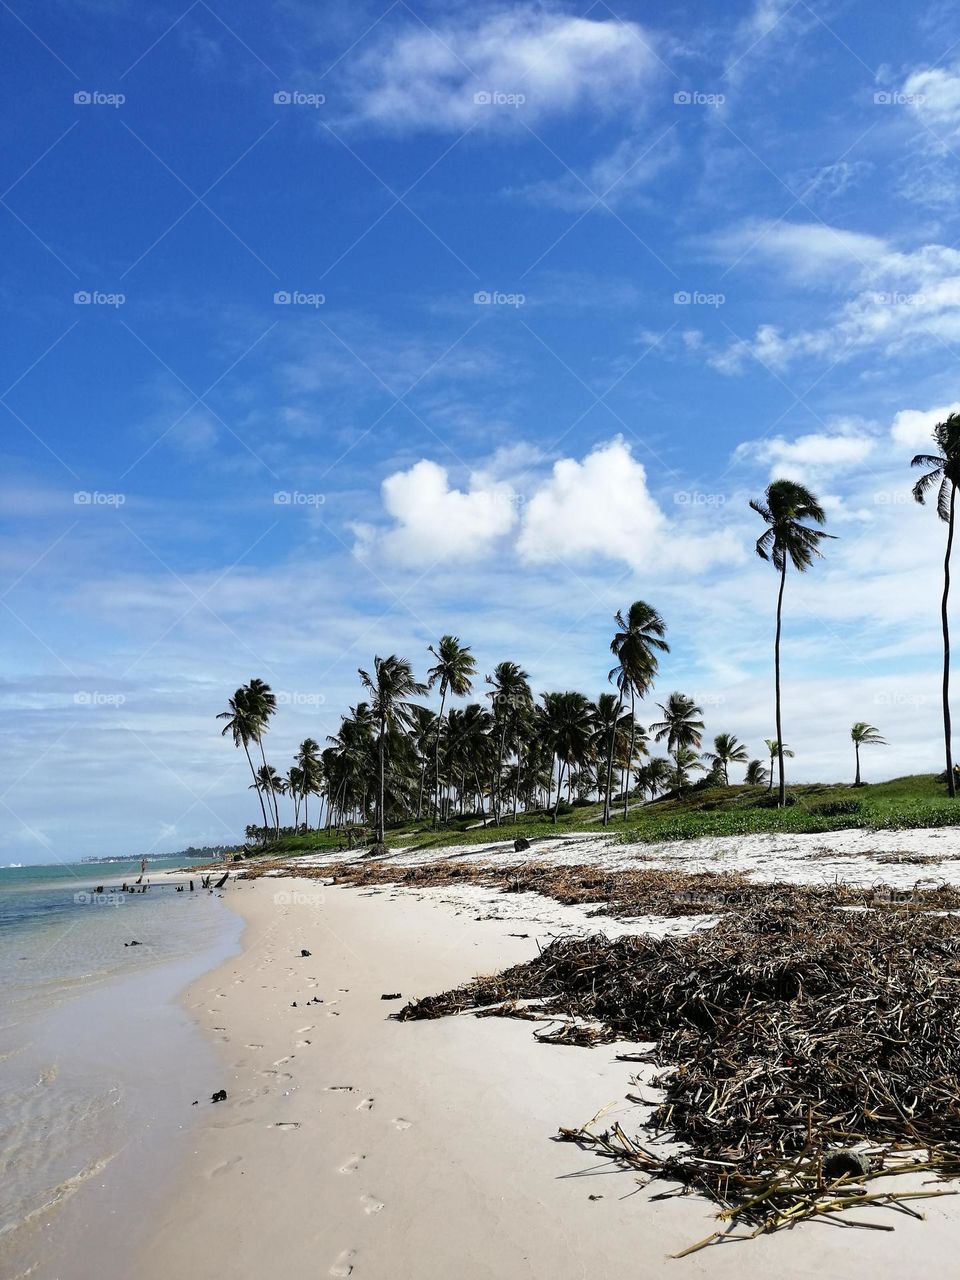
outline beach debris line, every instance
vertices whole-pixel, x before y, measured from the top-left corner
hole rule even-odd
[[[596,1119],[580,1129],[561,1128],[559,1137],[687,1191],[700,1191],[721,1205],[722,1228],[695,1249],[746,1226],[752,1235],[864,1206],[886,1205],[918,1217],[913,1201],[957,1192],[931,1186],[928,1178],[960,1178],[960,1001],[960,919],[928,912],[844,912],[807,906],[801,909],[763,907],[724,916],[712,930],[679,936],[569,937],[551,943],[533,960],[444,993],[408,1003],[396,1015],[399,1020],[436,1017],[467,1010],[525,1016],[565,1019],[562,1042],[588,1044],[610,1038],[652,1043],[645,1060],[665,1069],[652,1082],[663,1094],[640,1124],[671,1144],[664,1154],[627,1135],[619,1124],[599,1132]],[[904,1174],[907,1190],[872,1183]],[[885,1226],[855,1219],[848,1225]]]

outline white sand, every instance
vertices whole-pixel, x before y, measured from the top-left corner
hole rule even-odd
[[[136,1273],[138,1280],[353,1276],[358,1280],[488,1280],[595,1280],[626,1276],[838,1276],[878,1280],[912,1274],[949,1275],[960,1218],[960,1198],[929,1201],[924,1224],[881,1210],[871,1220],[896,1227],[895,1234],[812,1225],[753,1242],[710,1249],[678,1262],[667,1257],[714,1230],[713,1206],[693,1196],[652,1203],[634,1177],[552,1138],[560,1125],[580,1125],[609,1103],[628,1131],[635,1130],[645,1111],[626,1100],[638,1067],[614,1060],[623,1047],[569,1048],[537,1044],[529,1022],[468,1016],[401,1024],[387,1018],[401,1003],[380,1001],[381,992],[424,995],[535,955],[538,942],[572,929],[623,931],[623,922],[596,920],[534,895],[502,895],[474,886],[405,892],[324,887],[316,881],[266,878],[230,887],[226,900],[248,920],[243,954],[193,986],[187,998],[200,1022],[219,1040],[228,1101],[214,1106],[204,1099],[196,1151]],[[825,841],[860,868],[863,879],[912,883],[931,874],[926,868],[874,866],[863,849],[910,849],[918,837],[946,852],[958,847],[956,831],[751,839],[765,876],[793,875]],[[684,865],[735,866],[745,856],[742,842],[705,842],[661,847]],[[632,851],[591,839],[592,847],[534,846],[539,857],[620,864]],[[810,859],[814,879],[834,877],[829,861]]]

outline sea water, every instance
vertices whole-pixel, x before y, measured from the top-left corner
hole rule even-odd
[[[219,1087],[215,1055],[176,998],[193,979],[221,962],[238,945],[241,923],[216,894],[200,890],[200,875],[194,877],[195,891],[176,892],[175,881],[151,876],[151,870],[176,868],[176,861],[165,860],[146,872],[147,889],[135,885],[140,861],[0,869],[0,1186],[0,1275],[46,1280],[120,1277],[164,1183],[172,1178],[191,1124],[193,1099],[209,1103],[209,1089]]]

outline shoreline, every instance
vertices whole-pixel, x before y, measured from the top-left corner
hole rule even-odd
[[[564,933],[688,929],[683,920],[612,921],[528,892],[505,895],[481,885],[340,887],[301,877],[269,874],[239,886],[229,902],[245,918],[242,953],[195,983],[185,997],[199,1023],[218,1045],[228,1101],[202,1113],[192,1155],[156,1222],[135,1274],[142,1280],[188,1273],[200,1280],[253,1280],[282,1266],[286,1280],[329,1275],[379,1278],[461,1276],[464,1280],[605,1277],[668,1273],[738,1278],[746,1268],[798,1277],[840,1273],[865,1280],[903,1275],[905,1266],[943,1274],[960,1214],[951,1199],[928,1202],[925,1224],[897,1218],[895,1232],[807,1228],[670,1261],[668,1257],[716,1230],[716,1206],[694,1195],[649,1203],[667,1184],[640,1189],[635,1175],[553,1139],[561,1126],[580,1126],[601,1110],[635,1133],[645,1112],[627,1095],[651,1098],[654,1069],[616,1060],[632,1047],[623,1043],[582,1048],[537,1043],[532,1022],[465,1015],[424,1022],[394,1022],[388,1014],[401,1005],[380,998],[399,991],[404,1002],[535,957],[539,946]],[[922,876],[922,867],[892,867],[887,870]]]

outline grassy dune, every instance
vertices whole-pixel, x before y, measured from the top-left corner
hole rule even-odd
[[[631,843],[772,832],[811,833],[858,828],[904,829],[960,825],[960,799],[951,802],[934,775],[914,775],[859,788],[834,784],[804,784],[790,788],[787,796],[794,801],[783,811],[769,805],[774,798],[763,788],[735,786],[692,791],[682,799],[666,798],[631,808],[626,819],[618,815],[606,830]],[[496,828],[489,819],[485,828],[476,815],[455,820],[441,829],[433,830],[427,822],[410,822],[387,830],[387,844],[394,848],[423,849],[524,836],[528,838],[579,832],[601,834],[600,805],[588,805],[562,811],[556,825],[543,813],[521,815],[516,823],[509,819]],[[344,840],[336,833],[313,832],[284,838],[268,847],[263,852],[293,855],[344,848]]]

